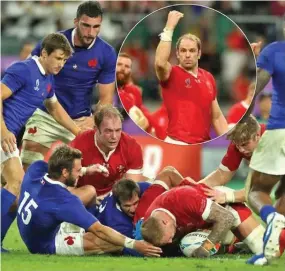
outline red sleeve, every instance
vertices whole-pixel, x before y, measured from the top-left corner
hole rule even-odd
[[[136,139],[131,138],[131,142],[129,145],[129,150],[128,165],[128,169],[127,173],[132,174],[142,174],[143,170],[143,160],[142,149],[140,145],[134,140]]]
[[[234,171],[238,169],[243,158],[242,154],[241,154],[233,143],[231,143],[228,148],[227,151],[226,155],[224,156],[220,165],[220,168],[225,171]]]
[[[239,103],[230,108],[227,118],[228,124],[235,124],[239,122],[239,121],[245,113],[247,109],[243,107],[239,106],[241,104]]]

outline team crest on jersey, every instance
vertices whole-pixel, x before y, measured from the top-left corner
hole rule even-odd
[[[71,236],[66,236],[68,237],[64,238],[64,242],[65,240],[68,245],[73,245],[74,243],[74,241],[75,237]]]
[[[28,134],[32,134],[33,135],[37,133],[37,127],[32,127],[28,129]]]
[[[123,165],[119,165],[117,168],[117,170],[119,173],[123,173],[125,171],[125,167]]]
[[[88,61],[88,66],[92,68],[95,68],[98,62],[96,58],[94,59],[92,59]]]
[[[187,88],[191,88],[191,84],[190,86],[191,82],[190,78],[187,78],[185,81],[185,87]]]
[[[36,82],[36,86],[34,88],[35,91],[39,91],[39,79],[37,79]]]
[[[49,93],[51,90],[51,84],[48,84],[47,87],[47,92]]]

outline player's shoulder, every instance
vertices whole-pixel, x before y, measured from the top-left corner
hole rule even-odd
[[[34,60],[32,58],[28,58],[28,59],[21,61],[19,61],[15,62],[8,67],[6,71],[7,72],[17,72],[17,71],[22,73],[23,72],[27,73],[26,72],[31,69],[31,66],[34,65]]]
[[[279,51],[284,52],[285,46],[285,41],[276,41],[274,42],[273,42],[265,46],[261,52],[261,54],[268,52],[268,53],[273,52],[275,53]]]
[[[198,73],[202,74],[202,75],[212,79],[214,79],[214,77],[211,72],[208,71],[202,68],[198,68]]]
[[[76,136],[76,137],[72,142],[82,143],[86,142],[89,143],[91,139],[93,142],[94,140],[95,131],[94,129],[90,130],[92,129],[88,130],[87,130],[83,132]]]
[[[30,180],[28,181],[38,180],[44,177],[45,175],[48,171],[48,164],[44,161],[40,160],[31,164],[28,168],[24,176],[24,181]]]
[[[124,132],[122,132],[121,136],[120,145],[124,147],[132,148],[135,145],[139,145],[135,138],[134,138],[128,134]]]
[[[71,37],[72,33],[72,31],[75,29],[73,28],[71,28],[69,29],[62,30],[57,32],[61,34],[62,34],[68,38]]]
[[[96,38],[95,44],[97,45],[92,47],[93,50],[97,50],[97,47],[98,46],[103,50],[104,53],[109,54],[107,53],[111,54],[109,53],[115,53],[115,49],[107,42],[100,37],[98,35]]]

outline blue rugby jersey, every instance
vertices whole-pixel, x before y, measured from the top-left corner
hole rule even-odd
[[[61,71],[55,77],[55,92],[59,101],[66,111],[73,119],[85,116],[89,116],[91,113],[91,104],[92,90],[97,83],[104,84],[108,84],[115,81],[116,57],[116,53],[113,47],[99,37],[97,36],[95,40],[88,48],[78,47],[74,46],[74,41],[75,29],[69,29],[61,32],[69,41],[74,51],[73,55],[69,58]],[[41,42],[39,42],[32,52],[32,55],[40,55]],[[43,106],[41,109],[46,110]]]

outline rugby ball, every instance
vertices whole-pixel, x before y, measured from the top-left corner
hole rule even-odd
[[[207,230],[197,230],[199,231],[192,232],[183,237],[181,241],[180,242],[180,248],[183,254],[187,257],[192,257],[193,252],[199,247],[202,245],[202,244],[207,238],[211,231]],[[210,255],[213,255],[218,251],[219,245],[215,245],[217,246],[210,251]]]

